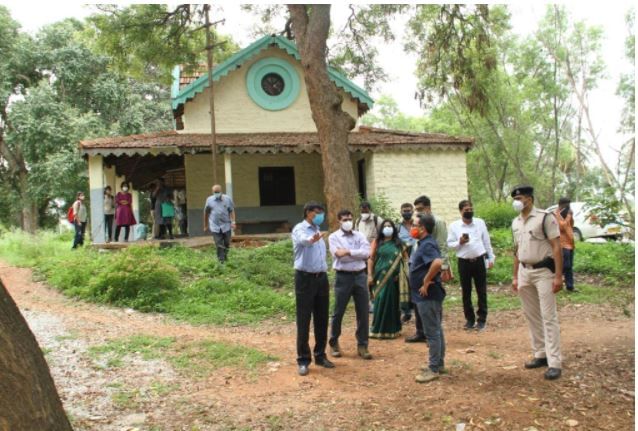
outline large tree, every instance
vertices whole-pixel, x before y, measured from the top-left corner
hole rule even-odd
[[[0,57],[0,184],[0,206],[10,209],[0,213],[0,222],[18,225],[30,232],[45,224],[49,215],[53,222],[57,221],[52,203],[56,198],[69,202],[77,191],[87,189],[86,167],[77,150],[77,143],[83,139],[100,136],[139,133],[150,130],[162,130],[171,127],[168,87],[152,83],[141,83],[109,70],[110,58],[92,53],[83,37],[83,25],[79,21],[70,19],[46,27],[33,37],[19,31],[19,26],[11,18],[5,8],[0,7],[0,46],[2,50]]]
[[[35,338],[23,316],[0,279],[0,407],[0,430],[34,430],[67,431],[73,430],[67,418],[43,354]]]

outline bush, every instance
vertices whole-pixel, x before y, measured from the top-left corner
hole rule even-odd
[[[167,263],[152,247],[144,246],[132,246],[112,256],[108,263],[108,267],[97,273],[89,283],[89,290],[94,297],[101,301],[118,305],[131,307],[143,311],[165,311],[164,301],[180,286],[179,273],[175,268]]]
[[[512,221],[517,215],[516,213],[510,204],[503,202],[499,203],[493,202],[485,202],[474,206],[475,210],[476,216],[481,218],[486,222],[488,229],[505,228],[510,228]]]

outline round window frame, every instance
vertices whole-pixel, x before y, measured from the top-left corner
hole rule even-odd
[[[294,67],[286,61],[278,58],[265,58],[254,63],[250,68],[247,74],[246,80],[246,84],[249,96],[257,105],[267,110],[276,111],[286,109],[294,103],[299,95],[301,86],[299,76]],[[284,83],[284,89],[280,95],[272,96],[265,92],[262,87],[262,80],[266,75],[272,73],[279,75],[282,79]]]

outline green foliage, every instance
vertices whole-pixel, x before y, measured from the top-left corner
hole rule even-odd
[[[125,358],[134,355],[139,355],[146,361],[157,359],[167,360],[179,370],[188,374],[204,375],[217,368],[224,367],[229,367],[252,370],[265,362],[277,359],[256,349],[208,340],[184,343],[179,342],[173,337],[158,337],[146,335],[136,335],[130,337],[111,340],[104,344],[89,347],[89,355],[94,361],[105,360],[108,367],[115,368],[123,366]],[[171,389],[155,385],[155,392],[164,392]],[[128,401],[128,397],[124,396],[124,401]]]
[[[608,242],[604,244],[588,243],[577,243],[574,256],[574,273],[579,274],[602,275],[607,281],[623,285],[634,285],[635,273],[635,248],[633,244],[629,244],[613,242]]]
[[[113,255],[108,261],[108,270],[99,272],[89,282],[89,288],[93,295],[100,301],[117,305],[128,306],[143,311],[164,311],[165,303],[172,293],[178,289],[180,282],[178,272],[154,252],[153,248],[142,246],[138,247],[134,246],[128,248],[123,252]]]
[[[512,221],[517,215],[510,203],[484,202],[483,203],[475,205],[475,209],[476,215],[485,221],[488,229],[506,228],[510,228]]]
[[[396,221],[400,216],[400,208],[393,208],[388,198],[384,194],[380,193],[366,199],[359,198],[359,203],[366,201],[370,204],[372,213],[378,216],[382,219]],[[357,218],[359,215],[359,207],[356,210]]]

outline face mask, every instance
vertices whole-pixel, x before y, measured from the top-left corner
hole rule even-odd
[[[472,220],[474,213],[473,211],[465,211],[467,212],[463,212],[463,218],[468,220]]]
[[[214,192],[213,195],[215,199],[219,199],[221,196],[221,192]]]
[[[385,226],[382,231],[383,235],[387,238],[389,238],[393,236],[394,230],[391,226]]]
[[[525,205],[522,201],[518,200],[514,200],[512,204],[514,210],[518,213],[522,212],[525,206]]]
[[[411,219],[413,215],[413,212],[406,212],[402,213],[402,216],[405,221],[407,221]]]
[[[122,186],[122,191],[127,192],[128,191],[128,187],[124,186],[123,188]]]
[[[420,235],[419,230],[419,228],[413,227],[410,231],[410,236],[415,239],[419,239]]]
[[[370,216],[370,213],[362,213],[361,216],[361,220],[364,221],[365,221],[369,220]]]
[[[324,213],[317,213],[319,214],[315,214],[312,221],[313,221],[313,224],[317,226],[321,225],[324,221]]]
[[[353,222],[350,220],[349,220],[341,223],[341,229],[347,232],[351,231],[353,227]]]
[[[563,209],[560,212],[561,216],[564,218],[566,218],[569,212],[569,207],[567,207]]]

